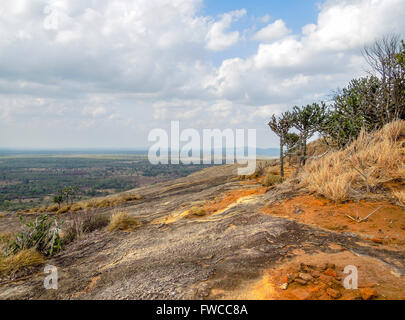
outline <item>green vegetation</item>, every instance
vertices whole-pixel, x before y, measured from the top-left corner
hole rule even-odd
[[[56,204],[52,211],[57,211],[65,201],[71,203],[75,200],[80,200],[103,196],[132,189],[148,183],[154,183],[188,175],[208,166],[192,165],[151,165],[146,157],[142,155],[60,155],[56,156],[48,155],[30,155],[0,156],[0,210],[6,210],[10,211],[25,210],[36,207],[48,206],[52,203]]]
[[[335,149],[344,149],[357,139],[363,130],[370,132],[381,129],[387,124],[400,119],[405,119],[405,43],[396,36],[387,36],[364,49],[363,54],[370,67],[369,76],[352,80],[347,87],[334,93],[331,103],[320,102],[300,107],[295,106],[292,111],[288,111],[282,114],[277,118],[274,114],[269,124],[271,130],[280,137],[280,175],[284,178],[284,159],[287,155],[291,158],[292,152],[296,159],[296,176],[308,158],[307,151],[307,142],[316,132],[323,137],[326,144]],[[298,139],[292,135],[291,129],[295,129],[299,134]]]
[[[60,230],[56,219],[51,219],[48,215],[44,215],[36,218],[33,222],[25,222],[23,218],[20,215],[19,217],[23,225],[23,230],[16,235],[7,248],[7,253],[12,255],[24,250],[33,248],[42,254],[51,256],[55,253],[58,253],[61,249],[61,240],[59,234]]]

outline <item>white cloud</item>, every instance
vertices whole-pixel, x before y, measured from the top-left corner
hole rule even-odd
[[[239,40],[240,35],[238,31],[226,32],[230,26],[232,22],[247,14],[246,13],[246,9],[234,11],[222,15],[221,20],[213,24],[210,29],[206,37],[207,41],[206,47],[210,50],[217,51],[221,51],[226,49],[236,44]]]
[[[85,115],[90,115],[93,117],[98,117],[106,115],[107,111],[105,107],[100,106],[98,107],[86,107],[84,108],[82,113]]]
[[[243,24],[233,23],[250,13],[243,9],[229,12],[215,17],[202,15],[203,0],[15,0],[3,2],[0,8],[0,146],[20,146],[28,142],[31,146],[59,145],[61,140],[68,146],[147,146],[147,132],[152,128],[165,126],[173,119],[181,119],[184,126],[200,128],[239,126],[265,130],[257,137],[262,145],[269,145],[271,134],[266,125],[269,116],[297,104],[309,103],[322,98],[338,86],[343,86],[352,78],[364,74],[364,62],[359,51],[364,45],[389,32],[399,33],[405,39],[405,0],[329,0],[320,5],[317,22],[303,26],[300,33],[291,33],[288,19],[283,20],[267,15],[260,18],[243,19]],[[247,37],[256,27],[256,23],[268,24],[252,35]],[[240,41],[245,37],[256,41]]]
[[[266,42],[270,42],[281,38],[287,35],[291,32],[286,26],[285,22],[281,19],[277,19],[274,23],[268,25],[257,32],[253,37],[254,41],[255,40]]]

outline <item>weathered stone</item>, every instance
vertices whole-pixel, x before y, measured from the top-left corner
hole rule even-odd
[[[334,289],[330,288],[329,287],[326,291],[328,295],[334,299],[337,299],[341,297],[341,293],[338,291]]]
[[[308,281],[304,280],[300,278],[296,278],[294,281],[302,285],[306,285]]]
[[[363,299],[364,300],[370,300],[374,298],[378,297],[378,293],[376,289],[374,288],[363,288],[359,290]]]
[[[334,277],[338,276],[337,275],[336,271],[333,270],[329,268],[328,269],[324,271],[324,274],[328,276]]]
[[[278,287],[283,290],[287,290],[288,286],[288,282],[282,284]]]
[[[310,275],[312,274],[306,273],[301,273],[299,274],[299,278],[300,278],[308,282],[309,281],[313,279],[314,278]]]
[[[319,271],[313,270],[311,273],[312,277],[317,278],[319,278],[321,274]]]

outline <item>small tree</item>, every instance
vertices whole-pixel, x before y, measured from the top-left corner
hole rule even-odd
[[[73,203],[73,200],[76,195],[78,191],[78,187],[76,186],[73,187],[70,186],[63,188],[61,191],[65,200],[67,204],[72,203]]]
[[[268,124],[270,128],[280,139],[280,174],[283,179],[284,177],[284,151],[283,153],[284,146],[286,142],[286,137],[288,133],[292,126],[292,116],[290,112],[285,112],[278,119],[274,114]]]
[[[57,204],[58,204],[58,207],[60,210],[60,206],[63,202],[63,195],[60,193],[57,194],[59,195],[55,195],[53,199],[53,202]]]
[[[300,138],[300,137],[298,134],[294,133],[287,133],[285,137],[285,145],[287,149],[286,150],[286,154],[288,155],[288,159],[290,166],[291,164],[292,155],[297,152],[297,150]]]
[[[381,81],[376,77],[372,76],[352,80],[347,87],[334,93],[331,107],[322,124],[320,130],[323,135],[329,137],[334,145],[339,148],[343,148],[357,138],[362,128],[364,128],[368,131],[378,128],[383,121],[380,116],[378,110],[378,99],[381,86]]]
[[[300,107],[295,106],[293,110],[292,117],[292,124],[300,133],[299,156],[296,174],[297,176],[300,169],[300,166],[305,164],[306,160],[307,150],[307,140],[309,139],[321,128],[326,116],[326,104],[322,102],[321,104],[314,103],[311,105]]]
[[[379,114],[380,122],[379,120],[380,127],[387,123],[399,118],[405,118],[405,71],[404,66],[401,62],[401,56],[404,48],[398,35],[385,35],[382,39],[378,40],[372,45],[364,48],[363,54],[371,69],[369,73],[378,77],[381,81],[381,89],[379,93],[379,102],[377,106],[377,110]]]

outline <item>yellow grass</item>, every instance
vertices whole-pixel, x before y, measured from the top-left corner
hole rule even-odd
[[[40,253],[33,249],[27,249],[29,250],[24,250],[15,255],[7,257],[0,257],[0,275],[14,274],[19,271],[25,268],[37,266],[45,262],[44,257]]]
[[[59,206],[57,204],[53,204],[55,205],[48,206],[47,211],[48,212],[55,212],[59,210]]]
[[[125,193],[116,195],[99,198],[95,198],[90,200],[77,202],[70,205],[69,204],[65,204],[60,207],[56,204],[47,207],[43,206],[40,208],[35,208],[27,210],[26,209],[25,213],[39,213],[52,212],[56,212],[56,214],[61,214],[69,212],[76,212],[82,210],[89,210],[99,208],[105,208],[117,206],[121,205],[127,202],[134,201],[142,199],[142,196],[136,194],[130,193]],[[21,211],[16,214],[23,214],[24,212]]]
[[[108,227],[109,232],[110,231],[123,230],[129,230],[133,229],[139,225],[138,221],[133,217],[126,212],[120,212],[112,215],[110,223]]]
[[[72,212],[76,212],[84,209],[84,205],[83,207],[82,203],[78,202],[80,203],[75,203],[71,206],[69,211]]]
[[[402,180],[405,176],[405,121],[399,120],[386,125],[383,129],[373,133],[366,133],[363,130],[357,140],[344,150],[336,151],[326,155],[322,158],[308,162],[300,176],[301,183],[311,191],[337,202],[348,200],[354,194],[373,192],[385,183],[396,180]]]
[[[264,178],[262,181],[262,184],[267,187],[269,187],[278,184],[282,183],[283,180],[281,176],[276,174],[270,173],[268,173]]]
[[[207,213],[205,209],[201,207],[192,207],[190,210],[189,214],[195,216],[205,216]]]
[[[405,207],[405,190],[401,190],[399,191],[394,191],[393,194],[394,196],[397,200],[400,206],[401,206]]]
[[[69,205],[65,205],[61,206],[59,210],[55,213],[60,214],[61,214],[65,213],[69,211],[71,206]]]

